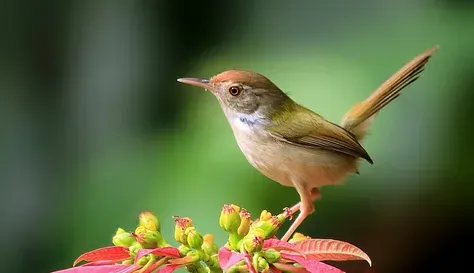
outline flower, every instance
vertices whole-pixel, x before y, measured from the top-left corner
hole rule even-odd
[[[224,205],[222,209],[219,221],[220,226],[225,230],[230,233],[236,233],[240,225],[241,221],[239,211],[240,213],[240,207],[231,204],[229,205]]]
[[[265,231],[263,229],[259,228],[255,228],[250,231],[243,239],[243,246],[245,250],[249,253],[253,253],[261,250],[262,248],[265,235]]]
[[[214,242],[214,238],[212,234],[207,234],[203,236],[203,243],[201,247],[204,252],[210,256],[216,254],[218,251],[217,245]]]
[[[187,236],[185,232],[187,228],[192,226],[193,224],[191,219],[187,217],[174,217],[175,223],[175,228],[174,237],[177,242],[187,245]]]
[[[276,233],[281,225],[280,221],[278,220],[277,216],[272,216],[264,218],[266,220],[260,220],[253,222],[250,228],[251,229],[262,229],[264,232],[264,237],[265,239],[273,237]]]
[[[160,232],[160,223],[157,217],[150,212],[149,211],[145,211],[145,212],[140,213],[139,218],[139,224],[140,226],[144,226],[147,230],[157,231]]]
[[[211,234],[201,235],[195,228],[191,219],[186,217],[175,217],[175,228],[174,237],[181,244],[177,247],[173,247],[167,244],[159,230],[158,219],[149,212],[140,214],[139,224],[133,233],[127,232],[121,228],[117,229],[112,239],[114,246],[105,247],[84,253],[75,260],[72,268],[55,272],[57,273],[116,272],[128,273],[161,272],[170,273],[179,268],[183,268],[192,273],[211,273],[226,272],[233,273],[246,272],[255,273],[260,272],[264,273],[279,272],[342,273],[339,269],[318,261],[323,260],[341,261],[346,260],[366,260],[371,266],[371,260],[363,251],[348,243],[329,239],[313,239],[300,233],[295,233],[289,243],[282,241],[274,236],[283,221],[290,216],[287,212],[274,216],[269,211],[263,211],[258,219],[252,222],[249,214],[246,210],[234,205],[225,205],[221,213],[220,223],[223,228],[229,232],[229,239],[225,246],[218,249]],[[76,267],[77,263],[86,261],[86,264]]]
[[[305,236],[305,235],[301,233],[295,232],[292,237],[288,242],[291,243],[295,243],[309,239],[311,239],[311,237],[307,236]]]
[[[244,209],[242,209],[239,214],[240,214],[240,220],[241,218],[240,224],[237,230],[237,232],[240,237],[244,237],[249,232],[250,226],[252,222],[250,213],[246,212],[248,211]]]
[[[132,235],[131,233],[127,232],[121,228],[118,228],[115,235],[114,235],[112,239],[112,243],[116,246],[120,246],[127,247],[131,246],[136,240],[135,239]]]
[[[263,210],[260,215],[259,219],[260,221],[264,221],[270,219],[272,216],[272,214],[266,210]]]
[[[200,249],[203,244],[203,239],[202,235],[197,232],[195,228],[196,227],[188,227],[185,232],[186,235],[187,233],[187,242],[190,247],[196,249]]]
[[[274,263],[280,260],[281,256],[280,252],[274,249],[270,248],[263,251],[263,255],[268,262],[270,263]]]

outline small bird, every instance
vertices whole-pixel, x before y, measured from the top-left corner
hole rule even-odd
[[[264,175],[284,186],[294,187],[299,195],[300,201],[288,211],[292,214],[300,210],[299,214],[281,240],[287,241],[309,214],[314,212],[314,203],[320,196],[319,188],[323,186],[341,184],[348,175],[358,172],[358,166],[362,159],[374,164],[371,158],[361,143],[370,126],[380,110],[400,95],[403,89],[418,79],[426,64],[438,46],[433,46],[407,63],[373,92],[368,98],[352,107],[343,117],[339,125],[330,121],[294,101],[268,78],[258,73],[241,70],[231,70],[225,71],[208,79],[194,78],[178,78],[179,82],[203,88],[211,92],[217,99],[232,129],[237,144],[250,164]]]

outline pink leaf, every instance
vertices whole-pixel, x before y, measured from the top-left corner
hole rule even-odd
[[[228,268],[229,268],[244,258],[245,256],[244,254],[236,252],[234,252],[225,247],[221,247],[219,250],[218,255],[219,264],[221,268],[224,272],[226,272]]]
[[[193,263],[195,260],[195,258],[191,256],[185,256],[185,257],[168,260],[169,264],[179,264],[183,265]]]
[[[274,266],[275,265],[271,264],[269,266],[270,268],[273,273],[282,273],[282,271]]]
[[[136,254],[135,262],[139,260],[142,257],[149,254],[154,254],[160,256],[176,257],[176,258],[180,257],[179,251],[177,248],[171,247],[162,247],[164,248],[147,249],[143,249],[138,251],[137,256]]]
[[[127,248],[119,246],[109,246],[111,247],[106,247],[93,250],[85,253],[81,255],[74,261],[73,266],[82,261],[95,262],[95,261],[106,260],[117,260],[126,259],[130,257],[129,251]]]
[[[296,262],[306,269],[308,271],[311,273],[344,273],[344,272],[337,268],[313,259],[307,259],[301,256],[297,255],[293,255],[285,253],[282,253],[281,256],[283,259],[290,260]]]
[[[167,257],[163,258],[154,263],[149,267],[142,272],[140,273],[149,273],[153,272],[153,271],[164,263],[166,262],[167,258],[165,258]]]
[[[137,269],[141,268],[141,266],[136,264],[132,264],[131,266],[130,264],[128,268],[121,269],[123,270],[114,271],[114,273],[129,273],[136,272],[136,268]]]
[[[371,260],[367,254],[357,247],[353,245],[346,242],[329,239],[309,239],[295,243],[295,245],[301,253],[305,253],[306,257],[321,261],[336,261],[359,260],[364,260],[368,262],[371,267]]]
[[[302,273],[309,273],[307,272],[309,271],[304,268],[299,266],[295,266],[291,264],[287,264],[278,262],[276,263],[275,263],[271,266],[274,266],[276,270],[278,270],[281,272]]]
[[[159,269],[157,273],[171,273],[180,267],[184,266],[183,265],[177,264],[168,264],[164,266]]]
[[[250,255],[246,255],[248,256],[244,256],[244,259],[245,263],[247,266],[250,273],[258,273],[256,269],[253,265],[251,259]]]
[[[264,249],[272,248],[278,251],[284,250],[288,250],[296,252],[300,254],[304,255],[300,250],[295,244],[287,243],[289,242],[284,242],[278,239],[268,239],[264,241],[263,248]]]
[[[78,267],[74,267],[67,269],[51,272],[54,273],[109,273],[128,272],[126,271],[121,271],[123,270],[131,268],[131,266],[129,265],[102,265],[100,266],[96,266]]]

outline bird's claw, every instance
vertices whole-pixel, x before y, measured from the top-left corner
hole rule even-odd
[[[293,219],[293,213],[291,209],[292,208],[286,207],[283,209],[286,216],[290,221]]]

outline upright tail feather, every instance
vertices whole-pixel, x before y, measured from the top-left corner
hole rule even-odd
[[[425,65],[433,54],[438,48],[438,46],[434,46],[419,55],[406,64],[401,68],[391,77],[382,84],[365,100],[357,104],[348,111],[343,117],[341,122],[341,126],[350,131],[355,135],[358,140],[362,140],[375,117],[380,110],[400,95],[402,90],[403,89],[412,83],[417,80]]]

